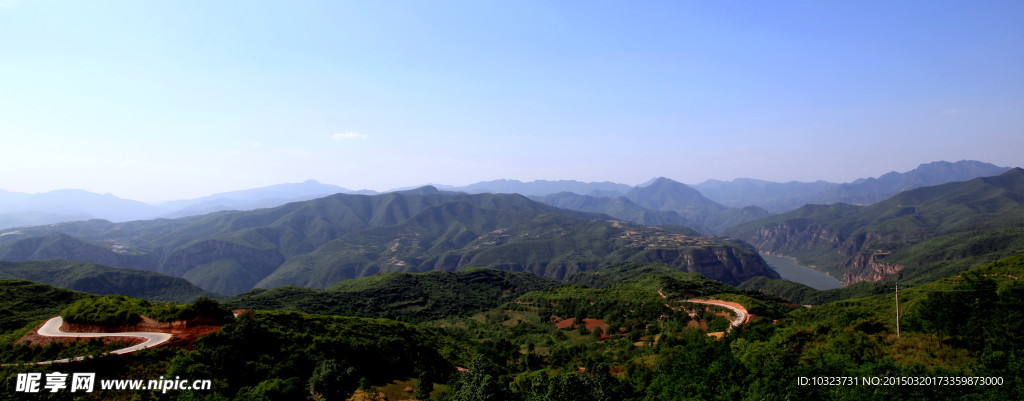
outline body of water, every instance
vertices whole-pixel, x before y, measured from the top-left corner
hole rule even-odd
[[[819,290],[825,290],[843,287],[838,280],[827,274],[817,270],[798,264],[795,260],[783,257],[761,254],[762,258],[777,272],[781,275],[783,279],[803,284]]]

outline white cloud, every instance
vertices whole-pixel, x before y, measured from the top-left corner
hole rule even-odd
[[[256,142],[252,144],[249,146],[252,148],[259,148],[263,145],[259,142]]]
[[[0,0],[0,8],[13,8],[17,7],[20,2],[20,0]]]
[[[365,135],[350,131],[345,133],[338,133],[331,135],[331,139],[336,140],[346,140],[361,139],[365,139],[368,137]]]

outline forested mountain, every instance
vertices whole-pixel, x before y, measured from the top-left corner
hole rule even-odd
[[[0,229],[15,227],[50,224],[69,221],[94,219],[94,216],[86,214],[67,214],[31,211],[22,212],[0,213]]]
[[[532,199],[562,208],[581,211],[604,213],[619,219],[646,225],[680,225],[692,228],[701,232],[717,234],[726,228],[748,221],[767,216],[767,212],[757,207],[747,207],[740,209],[726,207],[708,199],[696,190],[686,185],[663,177],[659,177],[643,185],[634,187],[622,196],[595,196],[564,192]]]
[[[1006,172],[1009,168],[976,161],[963,160],[953,163],[942,161],[922,164],[913,170],[903,173],[891,172],[876,178],[859,179],[850,183],[842,184],[830,190],[825,194],[823,203],[834,203],[838,202],[865,205],[878,202],[904,191],[929,186],[939,185],[951,182],[967,181],[975,178],[1000,175]]]
[[[1021,355],[1024,289],[1018,279],[1024,274],[1024,256],[1016,256],[965,271],[953,277],[900,289],[900,332],[897,336],[896,299],[891,291],[842,297],[843,302],[827,302],[828,295],[802,294],[821,301],[812,308],[798,307],[769,289],[745,290],[662,265],[635,263],[608,266],[575,275],[570,281],[588,286],[562,285],[529,274],[483,269],[415,274],[395,273],[343,282],[331,290],[284,288],[254,291],[235,299],[260,302],[259,308],[278,309],[246,311],[234,319],[212,300],[186,305],[152,303],[125,297],[98,297],[23,281],[0,281],[0,348],[3,361],[36,361],[73,356],[102,345],[94,342],[32,346],[18,340],[46,317],[61,314],[93,324],[109,317],[146,315],[177,319],[197,313],[225,315],[208,334],[134,354],[103,356],[60,366],[61,371],[89,371],[105,378],[134,378],[140,372],[192,380],[212,378],[215,385],[206,392],[169,391],[172,399],[286,399],[348,399],[352,397],[431,400],[468,399],[513,401],[580,399],[609,400],[675,399],[679,393],[698,399],[769,399],[780,395],[811,399],[864,400],[905,399],[1019,399],[1024,388]],[[692,298],[725,300],[748,311],[746,322],[729,329],[735,313],[723,308],[686,302]],[[57,400],[101,400],[128,393],[100,390],[82,395],[64,391],[46,395]],[[288,312],[310,306],[329,314],[357,311],[368,316],[393,314],[414,324],[383,319]],[[807,385],[800,380],[824,373],[859,381],[841,385]],[[12,382],[19,373],[39,371],[39,366],[7,366],[0,370],[0,380]],[[982,380],[974,385],[916,385],[905,380],[969,380]],[[889,386],[864,381],[874,377],[897,380]]]
[[[530,199],[565,209],[605,214],[619,219],[645,225],[675,225],[693,228],[700,226],[694,221],[686,218],[674,211],[655,210],[640,206],[624,196],[614,197],[582,195],[569,192],[562,192],[545,196],[535,196]]]
[[[9,279],[0,279],[0,334],[21,328],[31,322],[57,315],[63,309],[72,303],[89,295],[84,293],[55,287],[50,285],[24,280]]]
[[[266,290],[262,289],[251,290],[227,300],[225,304],[233,308],[291,310],[309,313],[386,318],[414,322],[419,322],[454,316],[467,315],[496,307],[506,302],[510,302],[524,293],[560,285],[560,282],[525,272],[510,272],[501,270],[481,268],[470,268],[453,272],[435,271],[420,273],[386,273],[368,277],[342,281],[325,290],[286,286]]]
[[[905,280],[927,280],[950,275],[976,264],[1024,251],[1024,170],[1016,168],[1001,175],[910,190],[870,206],[856,206],[845,204],[823,205],[807,205],[795,211],[744,224],[726,231],[728,235],[746,240],[762,251],[797,257],[803,264],[814,265],[838,277],[846,284],[879,280],[895,274]]]
[[[370,196],[339,194],[269,209],[224,212],[184,218],[114,223],[98,220],[0,231],[0,259],[16,261],[46,259],[83,260],[110,266],[151,270],[185,278],[206,290],[231,295],[256,287],[292,285],[323,289],[338,281],[394,271],[413,272],[456,269],[471,266],[530,272],[559,280],[576,272],[625,261],[664,262],[678,269],[699,272],[720,281],[738,283],[757,275],[776,276],[750,246],[721,237],[695,236],[692,230],[680,227],[649,227],[611,220],[605,215],[569,211],[538,203],[519,195],[450,193],[428,188]]]
[[[61,260],[46,260],[44,261],[12,262],[0,261],[0,279],[22,279],[51,285],[72,290],[102,295],[109,294],[124,295],[158,301],[188,303],[200,297],[217,297],[193,285],[184,279],[154,272],[131,269],[113,268],[86,262],[72,262]]]
[[[639,205],[653,210],[674,211],[689,220],[694,221],[699,229],[703,228],[707,232],[718,233],[727,228],[745,222],[768,216],[768,212],[756,206],[750,206],[740,209],[726,207],[705,197],[698,191],[684,184],[662,177],[654,180],[649,185],[637,187],[627,193],[626,197]]]

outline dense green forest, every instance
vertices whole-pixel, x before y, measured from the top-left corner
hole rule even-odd
[[[1018,280],[1024,273],[1024,255],[990,263],[941,280],[900,289],[900,334],[896,334],[895,293],[851,290],[840,296],[805,289],[796,301],[781,293],[739,288],[655,264],[626,264],[608,267],[574,277],[569,285],[542,285],[471,314],[449,314],[439,307],[407,310],[403,318],[416,324],[380,319],[282,311],[252,311],[233,318],[213,300],[202,300],[191,305],[174,305],[116,296],[91,296],[23,282],[5,282],[4,293],[20,294],[10,302],[28,302],[25,286],[52,293],[47,311],[120,325],[122,316],[143,314],[168,319],[193,317],[197,309],[222,316],[221,329],[183,348],[158,348],[124,356],[106,356],[66,366],[69,371],[98,371],[109,377],[175,376],[213,380],[213,390],[165,393],[106,391],[75,398],[65,392],[31,397],[19,392],[14,399],[333,400],[374,394],[387,399],[484,400],[582,400],[939,399],[1020,399],[1024,394],[1024,314],[1024,286]],[[411,279],[440,294],[444,288],[474,288],[482,295],[523,277],[500,277],[483,268],[454,274],[394,275],[348,283],[326,292],[364,291],[367,299],[385,294],[389,284],[407,290]],[[801,385],[801,379],[827,377],[874,378],[998,377],[1002,385]],[[13,344],[47,314],[21,317],[26,325],[10,325],[4,338],[7,360],[29,360],[55,352]],[[755,316],[750,323],[730,329],[731,311],[684,302],[690,298],[715,298],[739,303]],[[9,385],[20,371],[52,371],[49,367],[3,367],[0,379]],[[809,308],[796,305],[810,298],[822,301]],[[417,310],[437,319],[415,318]]]
[[[124,295],[158,301],[186,303],[191,302],[200,297],[216,298],[220,296],[206,291],[195,286],[185,279],[148,271],[108,267],[87,262],[56,260],[12,262],[0,261],[0,279],[23,279],[77,291],[103,295]]]
[[[291,286],[280,287],[268,290],[253,290],[231,298],[224,303],[232,308],[255,309],[291,310],[310,313],[352,316],[377,317],[413,322],[420,322],[451,316],[466,315],[496,307],[527,292],[560,285],[557,281],[527,273],[478,268],[471,268],[454,272],[436,271],[421,273],[389,273],[363,278],[343,281],[327,290],[317,290]]]
[[[123,296],[115,296],[108,295],[87,298],[74,302],[62,310],[60,314],[67,322],[111,326],[131,326],[141,322],[141,316],[145,316],[160,322],[167,322],[203,318],[209,320],[211,324],[222,324],[231,320],[232,316],[231,312],[221,307],[218,301],[207,298],[200,298],[190,304],[185,305],[162,302],[156,302]]]

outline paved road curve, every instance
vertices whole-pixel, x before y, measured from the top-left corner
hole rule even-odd
[[[749,323],[750,317],[745,308],[740,305],[739,307],[732,305],[734,303],[732,302],[723,301],[711,299],[691,299],[678,302],[686,302],[720,306],[731,310],[736,314],[736,318],[731,323],[729,329],[744,324]],[[662,298],[668,300],[668,296],[663,293],[662,288],[658,288],[658,293]],[[664,306],[674,309],[670,305],[666,304]]]
[[[88,338],[111,337],[130,337],[143,338],[147,340],[142,343],[125,348],[112,351],[109,353],[116,354],[122,354],[134,352],[142,349],[156,346],[166,342],[172,338],[172,334],[155,332],[126,332],[104,333],[86,333],[64,332],[60,328],[63,323],[62,317],[58,316],[47,320],[37,332],[40,336],[55,337],[69,337]],[[58,360],[41,362],[35,364],[41,364],[64,363],[82,360],[87,357],[76,357]]]
[[[745,309],[731,305],[723,301],[711,300],[702,300],[692,299],[681,302],[686,302],[720,306],[732,310],[736,314],[736,318],[730,323],[733,327],[741,325],[749,321],[749,316]]]

